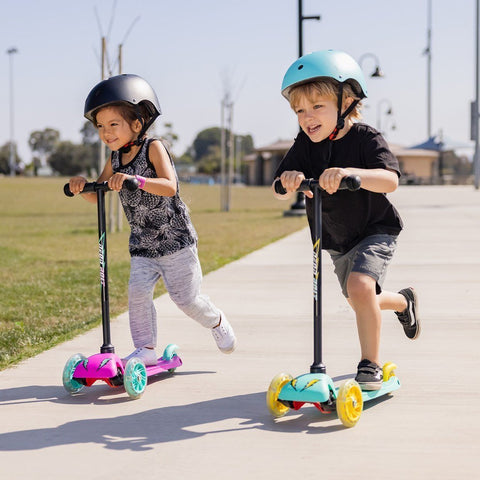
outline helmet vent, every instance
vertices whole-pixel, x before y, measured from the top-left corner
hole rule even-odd
[[[303,69],[304,65],[302,64],[298,66],[298,70],[299,70]]]

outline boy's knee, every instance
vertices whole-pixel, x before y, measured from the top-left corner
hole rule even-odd
[[[362,300],[376,294],[376,280],[368,275],[354,272],[349,276],[347,283],[347,290],[349,299],[354,302],[360,300]]]

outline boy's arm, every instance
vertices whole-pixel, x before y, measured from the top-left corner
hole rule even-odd
[[[272,185],[272,188],[275,198],[282,200],[287,200],[293,197],[293,196],[303,180],[305,179],[305,175],[301,172],[293,170],[295,171],[284,171],[280,176],[276,178]],[[279,194],[275,192],[274,185],[279,178],[282,184],[282,185],[287,192],[286,194]],[[304,192],[307,197],[311,198],[313,197],[313,193],[309,191]]]
[[[325,170],[320,177],[320,186],[331,194],[336,192],[339,186],[341,179],[348,175],[358,175],[361,180],[361,188],[376,193],[391,193],[397,189],[399,181],[397,172],[393,170],[380,168],[372,169],[365,169],[349,167],[345,168],[330,168]]]

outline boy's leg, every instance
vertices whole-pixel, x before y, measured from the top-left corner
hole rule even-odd
[[[376,280],[368,275],[357,272],[352,272],[349,276],[347,282],[347,289],[350,303],[355,312],[361,350],[361,359],[367,359],[378,364],[379,360],[380,337],[381,331],[381,313],[376,294]]]
[[[391,310],[399,312],[403,312],[408,306],[407,301],[404,295],[398,293],[387,291],[382,291],[377,297],[380,309],[383,310]]]

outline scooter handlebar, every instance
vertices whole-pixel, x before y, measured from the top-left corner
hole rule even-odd
[[[110,191],[110,188],[108,186],[108,182],[87,182],[84,187],[81,193],[95,193],[100,190],[106,191]],[[130,191],[137,191],[139,183],[137,179],[133,178],[126,178],[123,184],[123,189],[126,189]],[[73,197],[74,195],[70,190],[68,182],[63,188],[65,195],[69,197]]]
[[[350,175],[343,178],[342,179],[338,190],[343,190],[356,191],[360,189],[361,185],[361,178],[357,175]],[[317,185],[318,187],[318,179],[314,179],[310,178],[302,181],[297,191],[300,192],[309,191],[313,191],[314,186]],[[280,180],[281,179],[277,179],[274,184],[274,189],[277,194],[283,195],[287,193]]]

